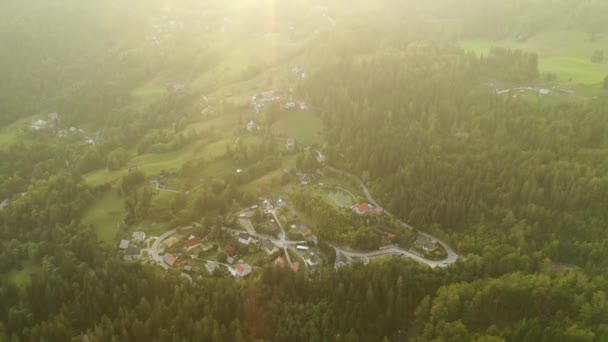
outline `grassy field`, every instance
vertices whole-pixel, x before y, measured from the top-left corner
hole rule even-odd
[[[486,53],[493,47],[503,47],[523,50],[538,53],[540,58],[539,67],[541,73],[553,73],[557,75],[558,81],[563,82],[571,80],[575,84],[599,85],[608,73],[608,62],[601,64],[595,64],[590,61],[591,56],[596,49],[608,51],[608,36],[591,42],[586,33],[574,31],[551,31],[536,35],[523,42],[518,42],[511,40],[492,41],[488,40],[470,40],[461,42],[461,46],[466,50],[470,50],[480,53]]]
[[[325,188],[324,193],[339,206],[343,208],[349,208],[353,206],[356,202],[356,198],[351,194],[347,191],[336,188]]]
[[[84,216],[83,221],[84,224],[90,224],[94,226],[97,236],[100,240],[108,243],[112,243],[118,231],[118,223],[123,219],[125,212],[123,201],[114,190],[110,190],[99,198],[89,207]]]
[[[287,111],[273,126],[275,133],[292,137],[301,142],[308,144],[321,144],[323,141],[321,134],[322,128],[322,123],[319,117],[315,115],[312,111],[294,111]]]
[[[85,181],[88,185],[95,186],[107,183],[112,183],[116,181],[126,174],[130,168],[136,167],[147,175],[153,175],[165,171],[170,172],[179,170],[183,164],[190,160],[195,159],[200,155],[205,155],[206,148],[199,143],[195,143],[174,152],[154,154],[145,154],[132,159],[123,169],[111,171],[107,169],[103,169],[92,172],[85,175]]]

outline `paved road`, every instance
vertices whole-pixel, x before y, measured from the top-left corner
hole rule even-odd
[[[181,273],[181,277],[183,277],[189,280],[190,283],[194,282],[193,281],[192,276],[188,274],[183,272]]]
[[[335,251],[341,253],[349,258],[371,258],[388,256],[395,255],[399,255],[407,257],[428,265],[433,268],[436,267],[444,267],[450,264],[448,259],[437,261],[427,259],[419,255],[403,249],[395,247],[384,249],[368,252],[353,252],[347,251],[336,246],[332,246],[337,250]]]
[[[280,240],[280,245],[283,249],[288,263],[291,267],[293,267],[293,263],[286,244],[285,243],[286,234],[284,230],[283,226],[278,217],[276,213],[276,209],[268,210],[270,214],[271,213],[274,218],[276,222],[279,226],[280,230],[279,236]]]
[[[241,233],[246,232],[250,235],[259,239],[266,240],[268,240],[272,242],[276,245],[280,247],[282,247],[286,245],[292,245],[303,244],[307,243],[307,242],[303,240],[297,241],[299,240],[281,240],[265,234],[261,234],[256,232],[252,233],[248,231],[244,231],[239,229],[235,229],[226,227],[222,227],[223,230],[233,233]]]
[[[179,228],[175,228],[168,231],[163,234],[156,239],[149,250],[149,252],[155,262],[166,270],[170,269],[170,265],[166,264],[163,258],[158,255],[159,251],[158,250],[161,243],[170,236],[176,233],[180,229],[185,230],[192,229],[194,225],[189,225],[191,226],[187,226]]]
[[[255,236],[257,233],[254,228],[252,224],[251,220],[247,219],[239,218],[239,222],[247,231],[250,235]]]
[[[149,251],[153,259],[158,265],[162,267],[166,270],[170,269],[169,265],[165,263],[164,259],[158,255],[158,249],[160,245],[165,239],[174,234],[177,232],[177,228],[168,231],[163,234],[156,239],[152,245],[151,249]]]
[[[418,234],[436,241],[444,248],[448,255],[445,260],[438,261],[427,259],[411,252],[398,248],[393,248],[365,253],[348,252],[334,246],[338,252],[342,252],[345,256],[352,257],[369,257],[391,255],[402,255],[426,264],[432,267],[444,267],[456,262],[459,256],[447,243],[427,233],[417,230]],[[327,165],[327,168],[337,173],[348,176],[358,182],[364,193],[367,200],[376,207],[383,210],[384,213],[390,217],[393,217],[393,215],[377,203],[371,194],[369,190],[358,177],[342,170]],[[398,223],[404,227],[411,230],[415,230],[413,227],[399,219],[396,218]]]

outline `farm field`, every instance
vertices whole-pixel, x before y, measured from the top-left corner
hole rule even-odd
[[[273,126],[276,134],[294,137],[297,141],[312,145],[315,144],[321,144],[323,140],[321,135],[322,125],[321,119],[311,111],[287,111]]]
[[[98,238],[102,241],[110,244],[114,239],[118,231],[118,225],[124,216],[125,212],[123,201],[116,192],[116,191],[112,189],[99,198],[90,206],[85,214],[82,222],[86,225],[93,225]]]

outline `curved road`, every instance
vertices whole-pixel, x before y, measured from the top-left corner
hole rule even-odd
[[[432,267],[445,267],[457,261],[459,255],[445,242],[427,233],[417,230],[418,234],[436,241],[444,248],[448,255],[444,260],[437,261],[428,259],[406,250],[395,247],[366,253],[350,252],[341,249],[335,246],[334,247],[337,251],[350,258],[355,257],[365,258],[366,257],[373,257],[391,255],[402,255],[426,264]],[[383,210],[386,215],[390,217],[394,217],[390,212],[383,208],[375,201],[367,187],[364,184],[358,177],[345,171],[326,165],[327,168],[337,173],[348,176],[359,184],[363,191],[367,200],[376,207]],[[401,226],[409,229],[414,230],[412,226],[395,217],[397,221]]]
[[[158,253],[158,249],[161,243],[170,236],[176,233],[180,229],[185,230],[192,229],[194,225],[186,226],[185,227],[177,228],[172,229],[164,233],[156,239],[149,250],[149,252],[155,262],[166,270],[170,270],[170,267]]]

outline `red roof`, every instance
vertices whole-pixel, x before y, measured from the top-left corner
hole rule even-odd
[[[390,239],[391,239],[391,240],[396,238],[396,234],[385,231],[384,234],[384,235]]]
[[[165,260],[168,265],[170,266],[174,266],[174,265],[178,259],[177,257],[173,255],[169,255]]]
[[[284,267],[285,263],[285,259],[283,257],[279,256],[279,258],[278,256],[274,263],[275,265],[280,267]]]
[[[188,249],[196,246],[201,244],[202,243],[202,239],[200,237],[196,237],[185,241],[184,246]]]
[[[356,205],[357,210],[362,213],[367,212],[370,208],[369,204],[367,203],[361,203]]]
[[[230,256],[235,256],[237,253],[237,248],[231,245],[227,245],[226,247],[225,245],[224,251]]]

